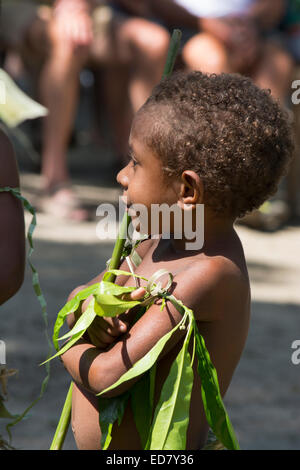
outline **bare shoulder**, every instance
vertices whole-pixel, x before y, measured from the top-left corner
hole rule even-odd
[[[232,309],[233,305],[242,305],[248,301],[250,289],[247,270],[242,269],[232,260],[224,256],[197,258],[174,278],[174,295],[179,299],[187,306],[193,310],[197,320],[202,321],[213,321],[220,318],[223,312]]]
[[[14,150],[12,144],[9,139],[5,133],[0,127],[0,186],[8,186],[15,187],[19,186],[19,181],[18,170]]]

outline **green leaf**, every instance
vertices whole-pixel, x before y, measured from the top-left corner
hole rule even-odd
[[[134,274],[130,272],[122,270],[116,269],[110,269],[105,273],[103,277],[103,281],[107,281],[105,280],[110,277],[110,274],[119,275],[133,276],[133,277],[145,280],[146,281],[148,281],[148,279],[143,276]]]
[[[119,298],[112,295],[101,295],[96,297],[95,310],[96,314],[100,316],[113,317],[118,315],[140,304],[141,302],[137,300],[135,301],[123,300]]]
[[[84,333],[91,324],[96,316],[96,314],[94,308],[95,303],[95,299],[92,299],[84,313],[80,316],[73,328],[67,334],[57,339],[61,340],[65,339],[76,334],[80,332]]]
[[[150,450],[186,450],[186,435],[189,422],[189,416],[190,402],[193,383],[193,372],[190,355],[188,351],[188,339],[186,338],[185,342],[172,365],[168,376],[162,388],[160,398],[156,408],[152,429],[151,440],[149,446]]]
[[[184,322],[186,317],[184,316],[182,319],[171,331],[164,335],[148,353],[138,361],[126,372],[113,384],[109,387],[98,394],[101,395],[119,386],[124,382],[132,379],[142,374],[151,368],[158,358],[164,347],[167,342],[170,338]]]
[[[204,340],[200,334],[196,325],[195,324],[196,346],[196,354],[198,361],[198,372],[201,379],[201,391],[204,408],[207,420],[212,430],[218,439],[224,444],[227,449],[234,450],[239,450],[240,448],[231,423],[222,400],[218,382],[217,373],[211,361],[209,353],[206,348]]]
[[[151,395],[150,375],[150,371],[143,375],[141,379],[133,385],[134,386],[130,389],[131,395],[131,405],[134,417],[135,422],[141,441],[142,448],[144,448],[146,444],[148,437],[149,431],[151,426],[153,407],[153,401]],[[142,406],[142,413],[141,410],[141,404]]]
[[[97,283],[84,289],[77,294],[74,298],[67,302],[64,306],[59,312],[54,326],[53,337],[53,342],[56,350],[59,350],[58,338],[59,332],[64,323],[65,320],[68,314],[75,312],[78,308],[81,302],[87,298],[91,295],[96,293],[100,283]]]
[[[136,287],[132,286],[120,286],[107,281],[102,280],[99,284],[99,289],[97,293],[96,292],[96,297],[104,294],[116,296],[127,293],[130,293],[136,289]]]
[[[98,401],[99,409],[99,422],[101,430],[102,435],[101,440],[101,449],[106,451],[111,441],[111,434],[113,425],[117,419],[120,426],[124,413],[126,404],[129,397],[129,391],[126,391],[125,393],[116,397],[111,398],[107,398],[99,397]]]
[[[70,341],[63,346],[57,353],[39,365],[42,365],[59,356],[66,352],[69,348],[75,344],[82,336],[84,332],[85,331],[80,331],[72,337]]]
[[[8,127],[14,127],[18,125],[23,121],[27,119],[31,119],[44,116],[48,114],[48,110],[43,106],[33,100],[29,97],[21,90],[4,70],[0,68],[0,117]]]

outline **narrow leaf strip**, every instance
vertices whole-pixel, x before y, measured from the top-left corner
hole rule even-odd
[[[96,316],[95,309],[94,311],[94,306],[95,300],[93,299],[90,303],[85,311],[79,318],[73,328],[67,333],[63,336],[59,338],[59,340],[63,340],[68,338],[78,333],[79,332],[85,332],[87,329],[91,324]]]
[[[72,346],[83,336],[84,332],[85,331],[80,331],[72,337],[70,341],[63,346],[57,353],[39,365],[42,365],[59,356],[66,352],[71,346]]]
[[[44,333],[49,347],[47,357],[51,356],[52,346],[48,333],[48,327],[47,304],[40,285],[38,273],[30,259],[34,251],[33,240],[33,235],[36,225],[36,215],[35,210],[26,198],[21,195],[19,188],[3,187],[5,188],[0,188],[0,192],[8,192],[10,193],[22,202],[23,206],[32,216],[32,217],[27,234],[27,239],[29,244],[28,261],[32,274],[32,282],[33,288],[41,307],[44,324]],[[18,415],[15,420],[7,425],[6,429],[11,441],[11,433],[10,428],[12,427],[22,420],[34,405],[41,399],[44,394],[50,378],[50,366],[48,363],[45,368],[46,370],[46,375],[42,383],[39,396],[28,406],[22,414]]]
[[[75,312],[78,308],[81,302],[90,296],[90,295],[95,294],[100,284],[98,283],[84,289],[78,293],[75,297],[65,304],[63,308],[59,312],[54,326],[53,335],[53,342],[56,350],[60,349],[59,348],[58,339],[59,332],[64,323],[65,320],[68,314]]]

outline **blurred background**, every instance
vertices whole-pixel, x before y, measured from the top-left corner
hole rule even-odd
[[[111,255],[113,240],[100,241],[96,235],[96,209],[103,201],[118,205],[118,197],[121,193],[115,177],[126,161],[128,139],[132,118],[161,77],[172,30],[178,27],[182,32],[181,48],[175,69],[198,70],[210,73],[235,72],[251,77],[258,86],[269,89],[288,114],[295,131],[296,148],[293,162],[277,193],[259,209],[237,223],[237,230],[243,242],[252,285],[252,321],[245,351],[225,400],[242,449],[300,449],[300,367],[291,362],[293,340],[300,339],[300,224],[300,155],[299,146],[300,124],[300,81],[300,0],[208,0],[61,0],[53,1],[23,0],[1,0],[0,65],[28,95],[49,109],[48,117],[28,121],[14,128],[5,128],[14,145],[20,172],[22,192],[36,209],[38,226],[34,234],[34,260],[47,303],[50,335],[57,314],[72,290],[100,272]],[[47,347],[39,305],[33,293],[29,268],[22,289],[1,307],[0,338],[6,342],[7,367],[19,371],[9,379],[7,407],[12,414],[20,413],[38,396],[45,371],[39,364],[46,357]],[[69,384],[69,378],[59,361],[52,361],[50,382],[44,396],[25,419],[13,428],[13,446],[22,449],[48,449],[51,442]],[[76,448],[70,431],[64,449]],[[5,420],[0,421],[0,434],[4,435]],[[27,228],[32,217],[26,213]]]

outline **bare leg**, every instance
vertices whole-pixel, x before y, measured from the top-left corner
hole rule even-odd
[[[67,150],[77,105],[78,83],[78,78],[80,70],[87,59],[87,50],[82,48],[75,51],[71,45],[61,41],[52,34],[51,48],[49,56],[42,70],[40,80],[40,88],[41,100],[49,111],[49,115],[44,119],[43,130],[42,166],[41,173],[43,178],[44,190],[49,193],[49,197],[43,200],[43,209],[56,215],[77,220],[85,220],[88,216],[87,211],[81,208],[73,191],[70,186],[70,178],[67,160]]]
[[[72,429],[78,450],[101,450],[101,431],[99,421],[98,400],[95,396],[79,387],[74,382],[72,394]]]
[[[295,142],[295,151],[294,156],[289,173],[287,182],[288,198],[291,210],[293,215],[300,216],[300,187],[299,183],[300,179],[300,105],[293,105],[294,120]],[[293,79],[298,79],[300,75],[300,68],[298,67],[295,71]]]
[[[133,111],[136,112],[146,100],[150,94],[153,88],[161,79],[168,48],[170,38],[168,33],[164,28],[160,26],[140,18],[132,18],[123,22],[119,29],[117,39],[119,44],[125,44],[129,58],[131,68],[131,72],[129,86],[129,94]]]
[[[77,103],[78,83],[78,75],[82,64],[82,60],[78,59],[69,45],[63,44],[54,44],[49,60],[45,65],[42,72],[40,85],[41,91],[41,97],[45,105],[49,111],[49,115],[45,118],[43,136],[42,175],[45,180],[45,185],[47,189],[52,187],[59,183],[63,183],[69,181],[69,173],[67,165],[67,148]]]
[[[110,42],[111,52],[109,61],[104,59],[105,70],[103,71],[108,109],[116,137],[116,150],[120,157],[126,154],[128,146],[128,140],[133,114],[139,109],[149,96],[153,88],[161,79],[170,39],[168,32],[162,27],[141,18],[130,18],[128,19],[115,19],[111,33]],[[99,55],[95,50],[93,59],[99,59]]]
[[[256,85],[264,89],[270,89],[272,94],[275,98],[280,100],[281,104],[284,106],[289,93],[290,93],[292,76],[294,65],[292,58],[285,51],[275,44],[270,43],[266,43],[263,48],[261,60],[260,60],[252,77]]]

